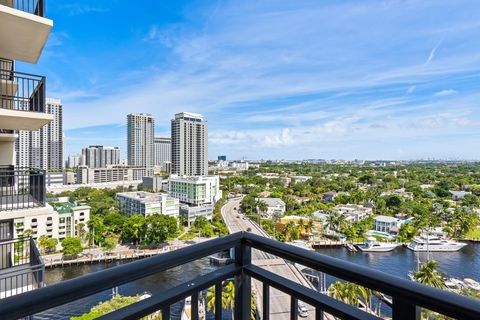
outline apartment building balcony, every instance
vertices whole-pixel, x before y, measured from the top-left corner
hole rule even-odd
[[[252,253],[257,254],[256,250],[275,256],[277,261],[289,261],[292,268],[294,262],[325,273],[331,276],[363,286],[382,293],[391,300],[391,317],[395,320],[419,319],[419,309],[424,308],[457,319],[480,319],[480,301],[430,287],[345,261],[249,233],[240,232],[234,234],[193,245],[134,262],[125,264],[48,286],[16,296],[5,299],[0,305],[0,317],[7,319],[16,319],[35,315],[39,312],[59,306],[166,270],[190,263],[198,259],[211,256],[216,253],[234,248],[234,263],[219,268],[181,284],[158,292],[149,297],[105,315],[97,319],[139,319],[154,313],[160,313],[163,319],[170,319],[170,306],[190,296],[191,302],[191,319],[199,319],[199,310],[198,303],[201,291],[215,286],[215,319],[222,319],[222,296],[223,286],[226,282],[234,281],[233,318],[237,320],[249,320],[252,308],[252,295],[254,293],[257,319],[297,319],[299,300],[308,306],[309,319],[383,319],[366,308],[361,308],[348,304],[274,273],[252,262]],[[286,317],[270,313],[270,306],[276,305],[272,301],[286,296],[277,294],[278,290],[288,294],[287,301],[281,301],[282,305],[290,309]],[[157,284],[162,289],[163,283]]]
[[[24,130],[33,131],[39,129],[53,120],[53,115],[46,113],[46,100],[45,95],[46,91],[45,84],[45,77],[37,75],[29,74],[15,71],[13,61],[4,59],[0,59],[0,128],[3,132],[0,132],[0,138],[7,139],[13,139],[13,132],[10,130]]]
[[[52,20],[45,18],[45,0],[0,0],[0,44],[0,57],[32,63],[37,62],[46,43],[53,24]]]
[[[0,299],[13,296],[39,288],[43,286],[44,272],[44,264],[42,259],[33,239],[30,237],[0,241]]]
[[[46,190],[45,181],[45,171],[43,170],[31,168],[24,168],[9,166],[0,166],[0,211],[9,211],[35,208],[45,206],[45,194]]]

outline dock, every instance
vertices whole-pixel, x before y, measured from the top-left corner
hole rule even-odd
[[[122,253],[109,254],[105,254],[94,256],[85,256],[79,257],[72,259],[64,259],[63,257],[60,259],[52,259],[48,257],[44,257],[45,268],[49,268],[62,267],[66,266],[87,264],[100,263],[110,263],[118,261],[132,260],[141,259],[153,256],[167,252],[177,249],[177,247],[165,247],[165,248],[154,250],[137,250],[136,252]]]
[[[323,241],[316,241],[311,244],[311,245],[313,249],[332,248],[345,246],[346,242],[344,241],[340,241],[327,240]]]

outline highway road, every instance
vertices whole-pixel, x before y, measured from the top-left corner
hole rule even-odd
[[[298,269],[284,260],[269,254],[253,249],[252,252],[252,263],[278,275],[294,281],[307,287],[314,288],[311,284],[301,273]],[[265,231],[250,219],[245,217],[236,210],[240,208],[241,198],[235,198],[228,201],[221,209],[222,216],[231,234],[232,233],[242,231],[246,231],[249,227],[251,232],[261,236],[269,237]],[[270,319],[290,319],[290,296],[276,289],[271,288],[270,295]],[[260,281],[252,280],[252,288],[256,293],[256,299],[258,308],[262,308],[262,285]],[[302,319],[314,319],[315,312],[313,307],[306,305],[308,311],[308,315]],[[258,310],[260,315],[262,315],[261,310]]]

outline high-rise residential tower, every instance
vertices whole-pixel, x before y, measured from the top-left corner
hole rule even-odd
[[[90,146],[82,149],[82,152],[80,164],[86,166],[90,168],[104,168],[108,166],[116,165],[120,164],[120,147],[106,147],[98,145],[99,146]]]
[[[159,166],[164,167],[164,163],[171,162],[171,138],[167,137],[155,137],[154,140],[155,157],[154,155],[155,162],[155,166]]]
[[[140,113],[141,114],[129,114],[127,117],[127,157],[129,166],[139,167],[143,167],[147,169],[147,176],[153,176],[154,158],[154,119],[152,115]]]
[[[171,119],[172,159],[172,173],[182,176],[202,176],[208,174],[208,123],[204,120],[202,115],[188,112],[183,112],[175,115],[175,119]]]
[[[38,130],[34,131],[18,130],[18,138],[15,144],[16,158],[17,165],[21,167],[33,167],[45,170],[62,170],[64,166],[64,146],[63,123],[63,108],[60,99],[46,98],[46,113],[53,116],[53,120],[49,123]]]
[[[64,168],[64,145],[63,122],[63,107],[60,99],[47,98],[46,105],[48,113],[53,115],[54,120],[48,124],[44,130],[46,130],[45,134],[47,135],[47,155],[48,160],[47,169],[50,170],[54,169],[61,170]]]

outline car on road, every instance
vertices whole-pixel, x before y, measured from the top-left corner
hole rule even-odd
[[[252,230],[249,226],[246,230],[247,232],[251,232]]]
[[[298,301],[298,315],[303,318],[308,317],[308,311],[305,305],[302,301]]]
[[[236,218],[240,218],[239,214],[238,216],[237,214]]]

